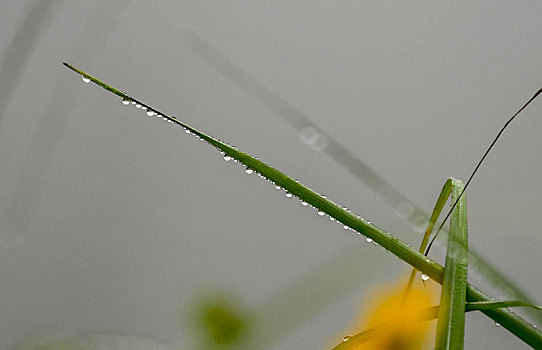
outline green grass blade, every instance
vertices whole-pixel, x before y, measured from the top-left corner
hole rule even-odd
[[[513,312],[507,309],[500,308],[498,309],[485,309],[479,310],[483,313],[518,337],[535,349],[542,349],[542,332],[535,326]],[[467,286],[467,294],[466,298],[468,302],[491,302],[492,299],[475,287],[469,284]]]
[[[441,281],[443,268],[437,263],[429,259],[392,235],[386,232],[326,198],[278,170],[251,156],[188,125],[151,107],[132,97],[102,82],[96,78],[64,62],[64,65],[73,70],[85,78],[90,80],[107,90],[126,100],[136,102],[161,115],[170,121],[181,126],[193,134],[207,142],[228,156],[236,160],[248,168],[253,170],[299,199],[304,201],[316,209],[327,214],[346,226],[371,239],[375,242],[412,266],[423,272],[436,281]]]
[[[169,116],[108,85],[88,74],[64,62],[64,65],[84,77],[125,100],[140,104],[149,110],[159,114],[171,122],[181,126],[191,133],[215,147],[226,155],[235,159],[249,168],[259,173],[264,177],[315,208],[327,214],[346,226],[369,238],[416,269],[421,271],[438,283],[442,283],[444,268],[439,264],[431,260],[394,236],[369,223],[363,219],[315,192],[276,169],[245,153],[227,144],[209,136],[183,123],[174,117]],[[483,310],[483,312],[528,344],[542,346],[542,332],[518,316],[508,311],[494,310]],[[490,298],[474,287],[469,285],[467,297],[469,301],[491,301]]]
[[[473,251],[473,249],[469,249],[469,268],[472,275],[480,276],[487,282],[488,282],[491,289],[494,293],[503,297],[517,299],[525,301],[527,303],[534,304],[535,302],[523,289],[515,285],[504,275],[499,271],[498,271],[483,257],[479,254]],[[542,323],[542,314],[537,312],[532,312],[530,309],[525,311],[534,319],[540,323]]]
[[[465,308],[467,278],[468,258],[468,236],[466,202],[466,196],[463,194],[452,212],[451,217],[448,243],[439,311],[439,318],[437,326],[437,330],[436,349],[463,349],[464,340]],[[452,187],[452,203],[454,203],[461,194],[463,190],[463,182],[452,178],[450,180]]]
[[[441,213],[443,208],[452,192],[452,179],[448,179],[445,183],[438,198],[431,216],[419,250],[422,254],[424,252],[428,244],[429,238],[436,223]]]
[[[423,254],[425,250],[429,241],[429,238],[447,200],[451,193],[452,189],[452,184],[450,179],[445,182],[445,183],[441,191],[434,208],[433,212],[431,216],[423,238],[420,247],[419,252]],[[417,271],[417,270],[413,268],[406,289],[405,298],[413,284]]]
[[[542,312],[542,306],[537,306],[521,300],[517,300],[515,301],[503,301],[481,302],[472,302],[466,303],[465,308],[465,312],[486,310],[493,309],[505,308],[514,307],[528,307]]]

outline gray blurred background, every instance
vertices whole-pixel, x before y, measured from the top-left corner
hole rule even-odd
[[[61,64],[64,60],[192,126],[260,158],[417,247],[421,238],[416,227],[424,222],[413,203],[429,213],[447,176],[465,179],[500,127],[542,84],[541,3],[533,1],[479,1],[470,3],[333,1],[26,1],[2,0],[0,6],[0,349],[9,349],[36,330],[49,329],[72,333],[101,332],[139,335],[166,344],[194,347],[198,333],[190,330],[191,307],[206,293],[226,293],[259,321],[263,349],[324,349],[338,342],[361,312],[362,296],[380,281],[393,281],[408,271],[407,265],[356,235],[323,218],[237,165],[223,161],[218,152],[171,125],[150,118],[93,84],[87,84]],[[542,101],[536,101],[514,122],[482,167],[468,193],[470,241],[478,253],[540,304],[542,284],[539,269],[542,244],[538,222],[542,209],[541,164]],[[466,349],[520,349],[528,347],[483,315],[474,313],[467,316]],[[346,149],[358,159],[341,159],[337,152]],[[353,164],[369,167],[353,173],[344,167]]]

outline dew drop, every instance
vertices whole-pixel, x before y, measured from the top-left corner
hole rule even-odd
[[[328,140],[327,136],[323,134],[314,127],[312,126],[307,126],[300,131],[298,136],[301,141],[302,142],[308,145],[313,149],[317,151],[321,151],[325,149],[328,144]]]
[[[291,198],[293,195],[291,193],[287,192],[286,195],[286,197]]]
[[[84,76],[82,76],[82,80],[86,83],[90,83],[88,82],[92,81]]]
[[[369,244],[370,243],[373,241],[372,239],[367,237],[366,240]]]
[[[224,155],[224,157],[223,157],[225,161],[230,161],[232,158],[228,155]]]
[[[143,106],[140,108],[143,110],[147,110],[147,107]]]
[[[282,189],[281,188],[281,186],[277,185],[275,185],[275,188],[278,190]]]
[[[308,203],[304,201],[302,201],[301,204],[303,206],[308,206]]]
[[[326,214],[322,211],[318,211],[318,215],[321,216],[325,215]]]
[[[137,103],[134,101],[130,102],[135,105]]]
[[[343,342],[345,342],[351,339],[351,336],[346,336],[343,338]]]
[[[351,228],[349,226],[345,225],[342,227],[346,230],[349,230]]]
[[[145,113],[150,117],[151,117],[155,115],[155,113],[153,111],[149,110]]]
[[[422,274],[421,277],[422,280],[425,281],[429,280],[429,276],[425,274]]]
[[[251,169],[247,167],[245,171],[247,175],[248,173],[249,175],[253,173],[253,169]]]
[[[184,131],[188,134],[190,134],[191,133],[189,129],[187,129]]]
[[[499,323],[495,323],[495,326],[499,327],[501,325]]]
[[[123,99],[122,102],[125,106],[126,105],[130,104],[130,101],[126,99]]]
[[[141,108],[142,106],[142,105],[138,103],[134,106],[137,108]]]
[[[336,219],[330,216],[330,218],[329,216],[330,221],[334,222]]]

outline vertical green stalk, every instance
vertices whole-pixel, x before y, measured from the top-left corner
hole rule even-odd
[[[465,195],[461,196],[464,187],[462,181],[451,178],[452,188],[452,203],[456,202],[457,198],[461,197],[459,201],[452,212],[451,217],[445,268],[444,272],[437,328],[436,349],[440,350],[448,349],[459,350],[463,349],[464,339],[466,289],[467,285],[468,251],[468,235],[467,220],[466,199]]]

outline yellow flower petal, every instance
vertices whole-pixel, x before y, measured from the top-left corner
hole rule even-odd
[[[415,283],[409,292],[405,294],[406,282],[377,288],[365,302],[360,326],[355,333],[366,331],[366,341],[348,348],[354,350],[360,349],[367,350],[417,350],[422,349],[430,333],[431,323],[425,320],[428,308],[438,303],[437,287],[432,283],[426,282],[426,287],[419,283]]]

